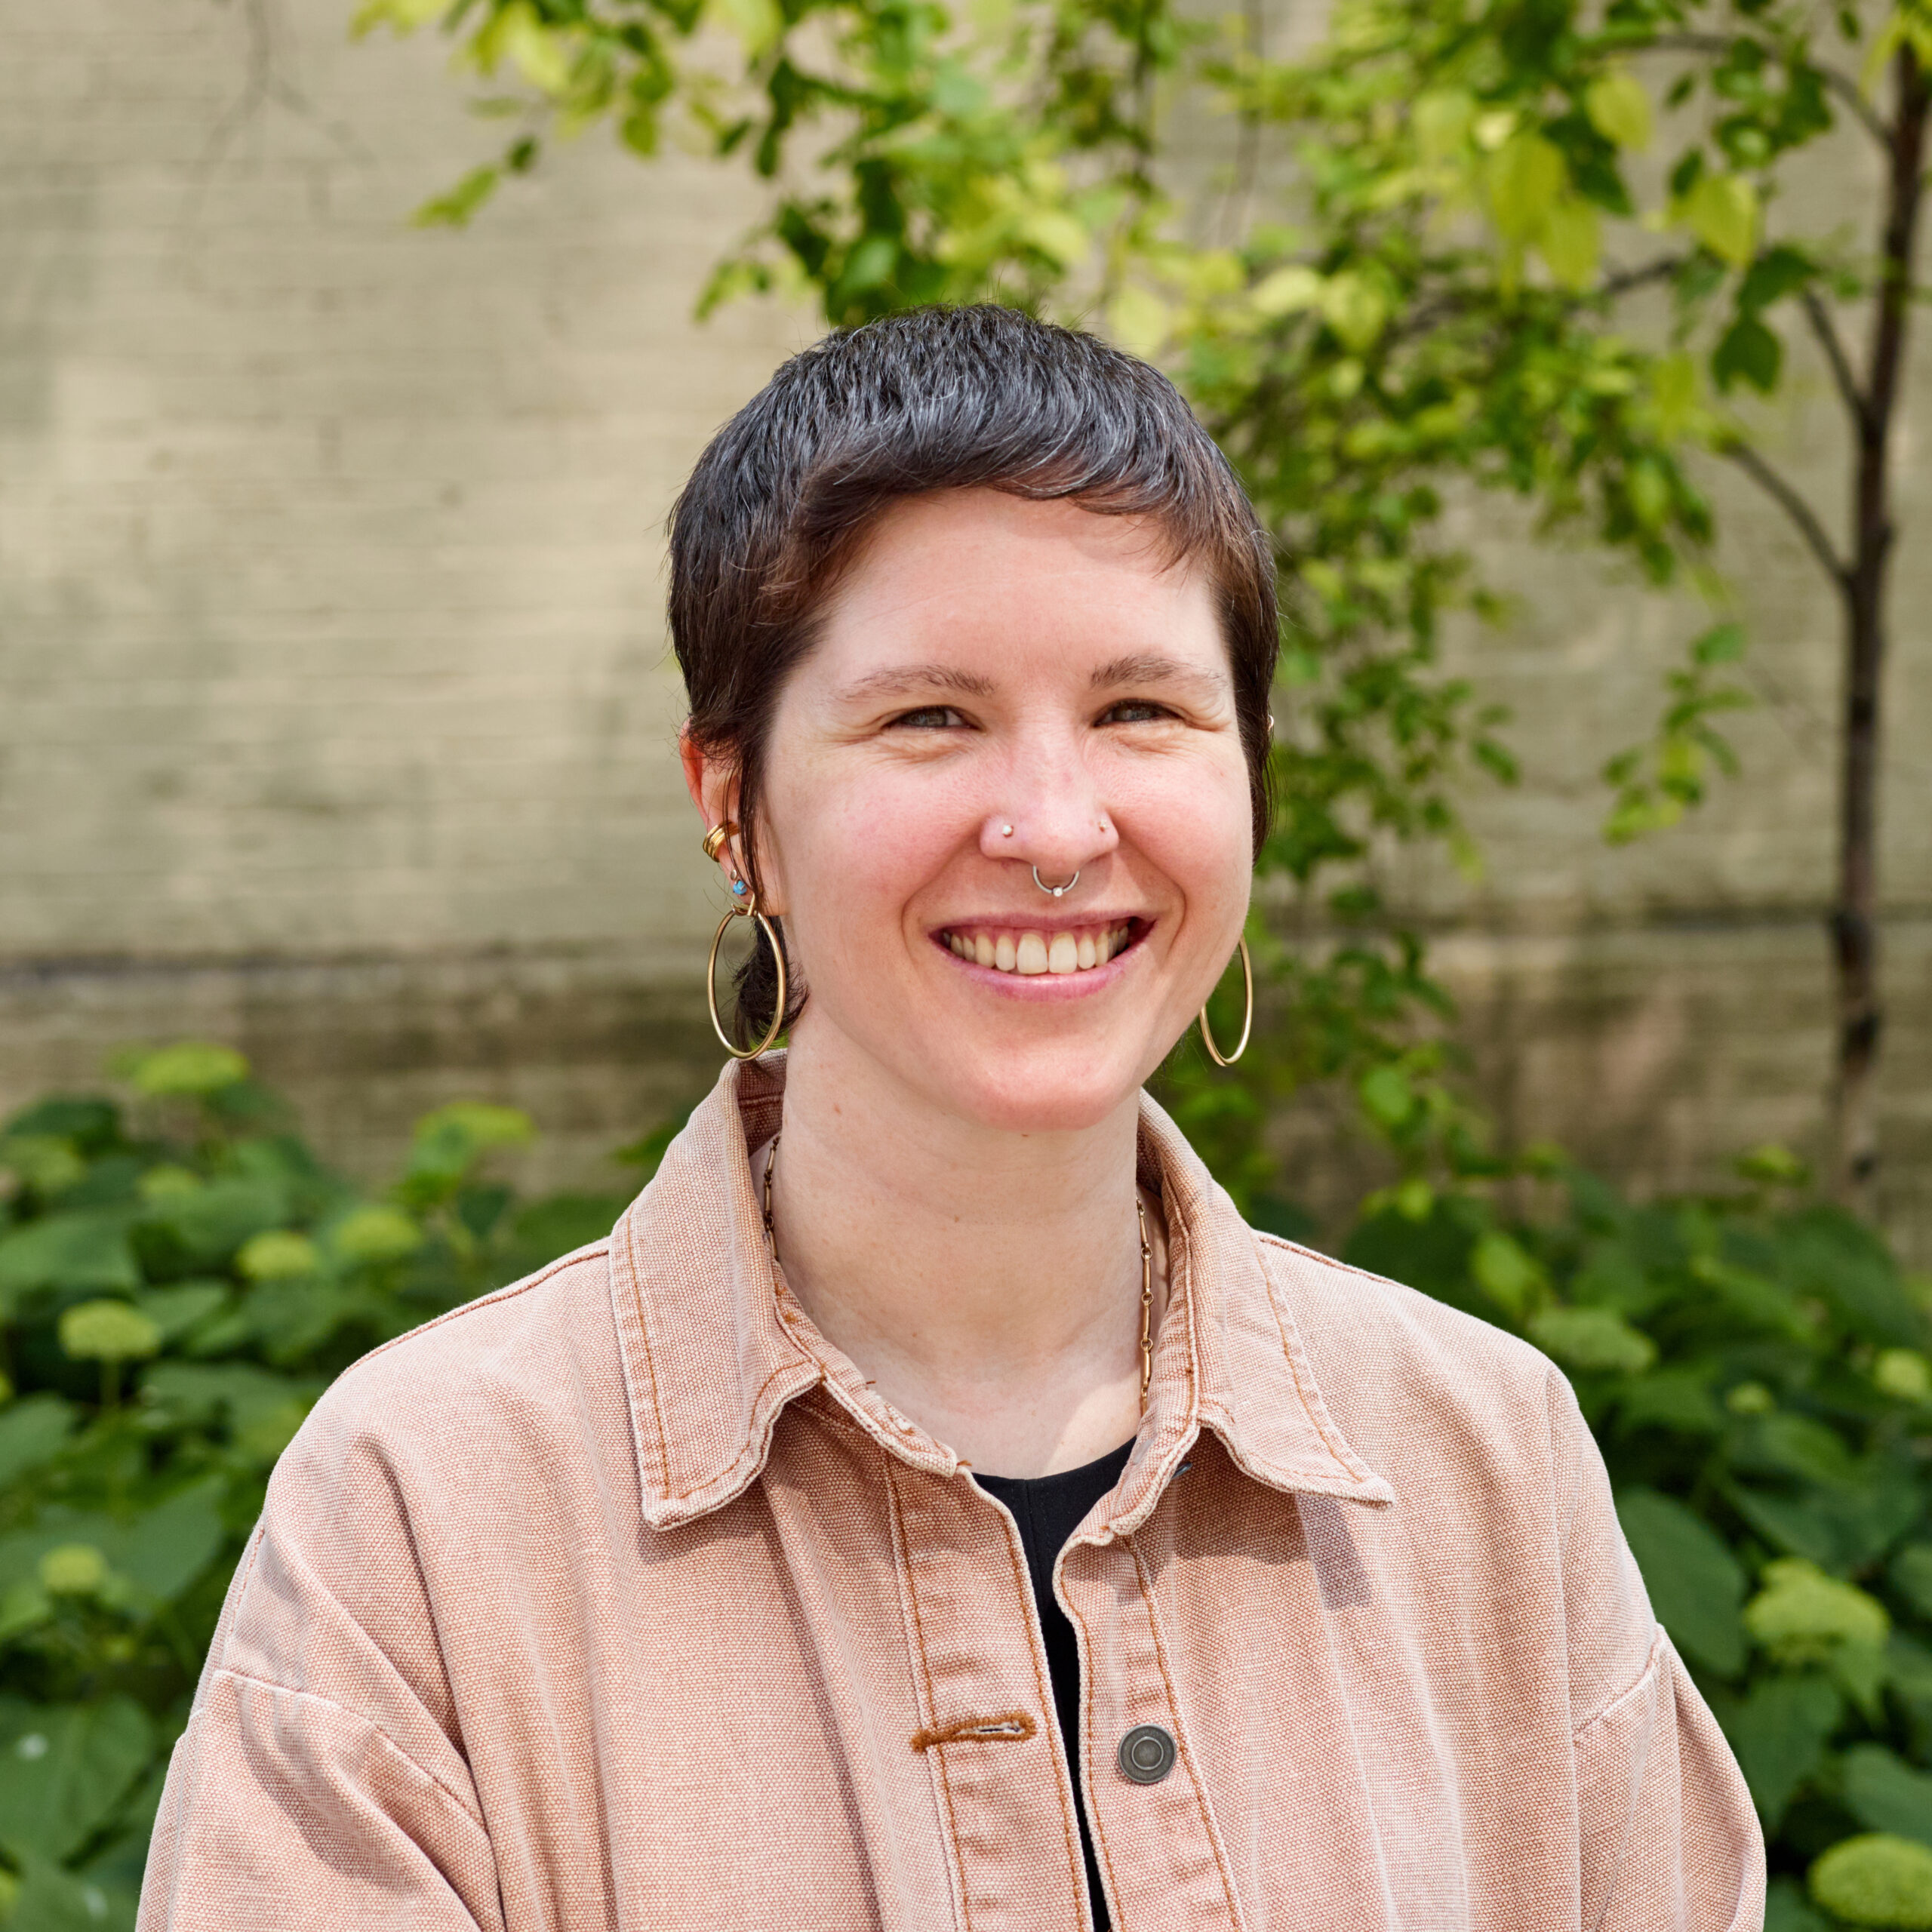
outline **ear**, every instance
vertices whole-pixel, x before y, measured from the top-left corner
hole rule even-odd
[[[735,811],[737,789],[736,768],[708,754],[694,738],[688,723],[679,731],[679,753],[688,792],[707,831],[731,817]]]

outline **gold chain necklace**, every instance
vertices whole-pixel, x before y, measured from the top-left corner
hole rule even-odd
[[[1152,1327],[1152,1248],[1149,1238],[1144,1206],[1137,1186],[1136,1207],[1141,1271],[1140,1350],[1140,1365],[1139,1395],[1141,1413],[1144,1414],[1151,1382],[1153,1356]],[[772,1206],[773,1174],[780,1134],[774,1134],[770,1144],[763,1175],[761,1209],[764,1230],[774,1260],[778,1258]]]

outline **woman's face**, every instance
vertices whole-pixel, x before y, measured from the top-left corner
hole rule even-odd
[[[1237,945],[1250,892],[1251,807],[1227,655],[1207,580],[1168,563],[1148,524],[977,489],[909,499],[886,512],[827,614],[820,640],[788,679],[770,736],[758,832],[766,910],[780,912],[810,1001],[793,1035],[797,1054],[832,1054],[854,1074],[872,1069],[961,1119],[1011,1132],[1059,1132],[1095,1124],[1130,1100],[1196,1013]],[[715,823],[728,781],[714,769],[705,786]],[[1057,899],[1035,884],[1033,868],[1050,884],[1079,876]]]

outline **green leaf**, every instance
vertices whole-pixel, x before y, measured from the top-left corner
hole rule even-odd
[[[1737,174],[1705,173],[1694,182],[1678,208],[1678,219],[1715,255],[1735,269],[1749,266],[1755,249],[1759,201],[1755,186],[1746,178]]]
[[[220,1281],[191,1281],[138,1295],[135,1304],[140,1312],[155,1324],[165,1345],[191,1331],[229,1301],[230,1291],[226,1284]]]
[[[1647,1375],[1627,1386],[1617,1398],[1617,1414],[1621,1427],[1629,1431],[1651,1426],[1686,1435],[1713,1435],[1722,1427],[1722,1416],[1711,1390],[1707,1372],[1688,1369],[1663,1369]]]
[[[1820,1769],[1827,1742],[1844,1715],[1844,1699],[1830,1682],[1821,1676],[1779,1675],[1759,1682],[1746,1700],[1719,1715],[1768,1832],[1774,1831],[1798,1788]]]
[[[1751,266],[1740,289],[1737,301],[1740,309],[1754,313],[1806,287],[1818,272],[1811,260],[1801,251],[1782,244],[1766,251]]]
[[[1776,389],[1781,371],[1783,348],[1780,338],[1752,314],[1743,314],[1734,321],[1721,339],[1712,357],[1712,377],[1720,391],[1727,393],[1740,380],[1748,383],[1762,393],[1769,394]]]
[[[472,170],[448,192],[424,202],[410,217],[414,226],[464,227],[490,198],[500,182],[500,170],[494,165],[483,165]]]
[[[1547,211],[1538,235],[1538,247],[1558,286],[1579,292],[1588,289],[1595,280],[1601,253],[1600,224],[1596,211],[1590,204],[1574,195],[1559,198]]]
[[[109,1819],[148,1762],[155,1746],[152,1724],[140,1706],[123,1696],[95,1704],[11,1708],[0,1728],[0,1844],[17,1859],[65,1859]]]
[[[1841,1762],[1845,1804],[1868,1829],[1932,1843],[1932,1775],[1914,1769],[1881,1746],[1866,1743],[1848,1749]]]
[[[321,1385],[305,1378],[288,1377],[246,1364],[203,1364],[163,1361],[146,1373],[143,1396],[179,1424],[203,1424],[225,1418],[238,1448],[265,1462],[272,1461],[297,1432]]]
[[[1266,318],[1275,319],[1320,306],[1325,286],[1324,278],[1313,268],[1299,263],[1287,265],[1273,270],[1255,285],[1249,298],[1257,313]],[[1161,318],[1161,339],[1164,340],[1169,321],[1164,307]]]
[[[1585,112],[1595,130],[1620,148],[1640,152],[1649,147],[1654,130],[1650,98],[1641,81],[1620,68],[1605,72],[1592,81],[1585,92]]]
[[[229,1178],[216,1181],[193,1193],[170,1196],[150,1211],[150,1220],[175,1237],[195,1264],[205,1266],[226,1261],[255,1234],[277,1226],[288,1217],[289,1203],[288,1188],[278,1182],[261,1179]]]
[[[1728,621],[1711,628],[1697,638],[1690,646],[1690,655],[1696,663],[1708,667],[1737,660],[1743,655],[1747,637],[1742,623]]]
[[[1487,171],[1491,215],[1504,240],[1519,243],[1530,241],[1539,229],[1566,182],[1566,171],[1561,152],[1541,136],[1525,131],[1509,139],[1491,160]]]
[[[1108,331],[1113,340],[1131,353],[1145,358],[1157,355],[1171,334],[1174,316],[1167,303],[1152,291],[1137,284],[1129,284],[1118,292],[1108,309]],[[1257,290],[1257,306],[1261,291]]]
[[[62,1452],[71,1434],[78,1412],[73,1404],[51,1392],[41,1392],[24,1398],[0,1413],[0,1488],[9,1487],[26,1473],[51,1461]]]
[[[100,1932],[115,1922],[115,1901],[100,1883],[38,1857],[24,1857],[19,1889],[13,1912],[4,1921],[9,1932]],[[131,1924],[131,1901],[122,1900],[120,1925]]]
[[[115,1571],[129,1579],[146,1596],[160,1601],[172,1601],[205,1572],[221,1551],[226,1534],[220,1508],[226,1484],[217,1476],[195,1483],[139,1515],[105,1552]]]
[[[1621,1491],[1616,1498],[1619,1520],[1641,1571],[1655,1614],[1686,1656],[1724,1677],[1735,1676],[1745,1662],[1745,1632],[1740,1614],[1747,1585],[1744,1572],[1717,1533],[1684,1506],[1651,1489],[1635,1487]]]
[[[118,1214],[81,1211],[51,1215],[0,1239],[0,1304],[11,1304],[24,1295],[44,1291],[133,1290],[140,1286],[140,1273],[128,1238],[125,1219]]]
[[[1469,1268],[1476,1281],[1501,1307],[1519,1319],[1526,1315],[1532,1300],[1543,1291],[1546,1280],[1540,1265],[1512,1237],[1497,1229],[1484,1233],[1472,1251]]]
[[[1417,1106],[1415,1094],[1408,1078],[1398,1067],[1386,1063],[1374,1067],[1358,1083],[1358,1094],[1364,1109],[1378,1125],[1391,1131],[1401,1128],[1409,1118]]]
[[[1841,1438],[1829,1426],[1808,1416],[1779,1411],[1752,1420],[1743,1428],[1733,1457],[1740,1467],[1785,1474],[1826,1486],[1851,1487],[1859,1481],[1860,1469]]]
[[[1466,91],[1454,88],[1435,88],[1425,92],[1416,100],[1411,113],[1411,125],[1420,154],[1426,162],[1440,162],[1461,155],[1470,137],[1476,114],[1476,101]]]
[[[529,1117],[519,1109],[475,1103],[454,1103],[436,1110],[420,1119],[415,1129],[409,1166],[411,1177],[448,1183],[458,1180],[482,1153],[494,1147],[527,1144],[534,1132]]]
[[[1894,1556],[1890,1570],[1890,1581],[1917,1612],[1932,1620],[1932,1543],[1915,1541],[1904,1546]]]
[[[1832,1932],[1829,1924],[1810,1906],[1800,1887],[1792,1880],[1782,1878],[1773,1881],[1767,1892],[1764,1932]]]
[[[1612,1309],[1598,1307],[1557,1307],[1537,1314],[1529,1324],[1530,1340],[1561,1364],[1580,1372],[1636,1374],[1649,1367],[1657,1358],[1657,1345]]]
[[[1932,1650],[1895,1631],[1887,1647],[1887,1678],[1894,1690],[1904,1700],[1921,1705],[1932,1704]]]

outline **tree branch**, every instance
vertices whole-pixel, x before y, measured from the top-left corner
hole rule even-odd
[[[1891,144],[1890,130],[1865,96],[1855,78],[1840,70],[1808,59],[1804,63],[1817,73],[1826,89],[1838,97],[1872,139],[1889,153]],[[1734,37],[1719,35],[1684,32],[1659,35],[1644,44],[1643,51],[1681,51],[1714,54],[1728,54],[1734,44]]]
[[[1829,534],[1807,501],[1790,483],[1769,465],[1749,444],[1740,440],[1723,445],[1719,453],[1736,464],[1784,510],[1835,585],[1842,592],[1850,589],[1850,569],[1838,556]]]
[[[1639,267],[1617,271],[1606,275],[1595,293],[1601,297],[1615,297],[1654,282],[1670,279],[1690,257],[1681,253],[1659,258]]]
[[[1869,404],[1860,387],[1829,311],[1814,288],[1807,286],[1801,297],[1807,321],[1829,366],[1841,397],[1858,426],[1863,426],[1867,420]]]
[[[1836,69],[1814,63],[1814,66],[1829,89],[1840,97],[1875,141],[1889,151],[1891,132],[1854,78]]]

